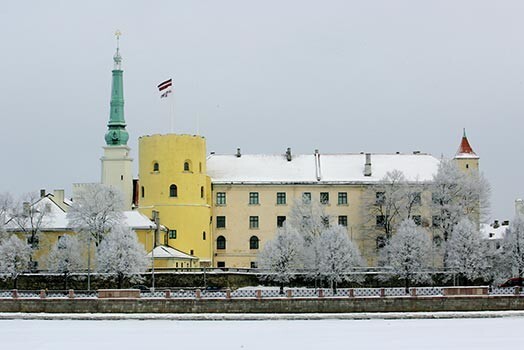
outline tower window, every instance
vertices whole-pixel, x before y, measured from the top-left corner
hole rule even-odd
[[[250,192],[249,195],[249,204],[259,204],[259,193],[257,192]]]
[[[286,203],[286,193],[284,192],[277,192],[277,205],[285,205]]]
[[[257,216],[250,216],[249,219],[249,228],[254,229],[259,228],[259,217]]]
[[[220,236],[218,237],[217,238],[217,250],[222,250],[226,249],[226,240],[224,236]]]
[[[329,192],[321,192],[320,195],[320,203],[323,204],[327,204],[325,205],[329,204]]]
[[[170,230],[169,229],[168,234],[169,239],[176,239],[177,237],[177,231],[175,230]]]
[[[348,225],[348,220],[347,216],[338,216],[338,223],[340,226],[347,227]]]
[[[219,205],[226,205],[226,193],[224,192],[217,192],[216,195],[216,204]]]
[[[204,230],[202,234],[203,240],[206,240],[206,233]]]
[[[122,174],[121,176],[121,180],[124,180],[124,176]]]
[[[283,227],[284,225],[285,219],[286,221],[286,216],[277,216],[277,227]]]
[[[184,171],[190,171],[190,167],[188,162],[184,162]]]
[[[466,164],[466,169],[469,169],[469,164]]]
[[[144,198],[145,196],[145,190],[144,186],[141,186],[141,197]]]
[[[157,162],[156,161],[153,165],[153,171],[158,172],[159,170],[159,163]]]
[[[250,249],[259,249],[259,240],[257,236],[251,236],[250,240],[249,241],[249,245]]]
[[[204,188],[205,187],[201,186],[200,191],[201,198],[204,198]]]
[[[174,184],[172,184],[169,189],[169,196],[172,197],[177,197],[178,195],[177,190],[177,186]]]

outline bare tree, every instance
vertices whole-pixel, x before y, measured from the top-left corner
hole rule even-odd
[[[26,237],[31,248],[31,269],[35,269],[33,258],[34,251],[38,250],[41,230],[52,216],[51,206],[46,197],[40,197],[37,192],[32,192],[25,195],[15,203],[11,216],[9,223],[13,229],[23,233]]]
[[[409,292],[409,288],[413,282],[422,282],[429,278],[428,270],[430,265],[431,245],[429,238],[425,230],[416,225],[411,219],[406,219],[401,222],[395,235],[389,241],[385,248],[381,252],[380,260],[381,264],[391,268],[393,273],[404,280],[406,292]]]
[[[355,280],[354,275],[349,274],[356,268],[364,264],[358,249],[349,238],[345,227],[338,225],[325,229],[317,239],[316,244],[319,256],[319,266],[318,264],[319,275],[326,279],[335,294],[337,293],[337,283],[344,281]]]
[[[64,289],[68,290],[68,277],[72,272],[77,271],[83,267],[82,247],[77,237],[70,235],[62,235],[51,249],[47,258],[48,267],[51,272],[55,272],[63,274],[64,278]]]
[[[17,290],[18,284],[18,279],[21,274],[28,269],[31,257],[31,250],[30,246],[13,234],[12,236],[0,243],[0,274],[2,274],[4,278],[11,277],[13,281],[13,288]]]
[[[13,209],[13,199],[9,192],[4,192],[0,194],[0,243],[7,238],[6,231],[6,224],[9,219]]]
[[[118,288],[122,288],[124,279],[128,278],[132,281],[140,281],[142,273],[146,271],[150,260],[146,257],[146,253],[142,245],[138,242],[136,234],[132,229],[123,225],[119,225],[112,228],[103,241],[99,245],[97,253],[97,272],[111,274],[117,281]]]
[[[280,283],[280,293],[284,294],[284,285],[295,278],[298,269],[303,268],[303,249],[304,245],[302,236],[290,225],[286,225],[278,229],[274,238],[266,243],[258,256],[259,267],[264,271],[263,278]]]

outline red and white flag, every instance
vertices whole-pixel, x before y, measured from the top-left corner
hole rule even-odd
[[[158,87],[159,91],[161,92],[166,89],[170,88],[172,85],[172,79],[169,79],[159,84]]]

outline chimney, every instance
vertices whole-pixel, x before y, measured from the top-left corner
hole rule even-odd
[[[56,202],[60,203],[59,204],[64,202],[65,196],[65,191],[62,189],[56,189],[53,191],[53,195],[55,198]]]
[[[316,177],[317,181],[320,181],[322,179],[322,175],[320,159],[320,154],[318,149],[315,149],[314,155],[315,161]]]
[[[499,220],[494,220],[493,228],[497,228],[501,225],[499,225]]]
[[[419,155],[421,152],[417,150],[416,150],[414,151],[413,152],[414,155]]]
[[[42,198],[46,196],[46,191],[45,189],[41,189],[40,192],[40,197]]]
[[[286,157],[287,161],[291,161],[292,159],[291,148],[288,147],[286,153]]]
[[[365,155],[366,159],[365,163],[364,176],[370,176],[372,175],[371,162],[371,153],[366,153]]]
[[[236,157],[239,158],[241,157],[241,150],[242,149],[238,148],[237,149]]]

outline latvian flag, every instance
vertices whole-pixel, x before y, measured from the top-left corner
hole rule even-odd
[[[161,92],[162,93],[160,97],[163,98],[168,96],[172,91],[171,89],[172,85],[172,79],[170,79],[163,82],[158,85],[159,92]]]

